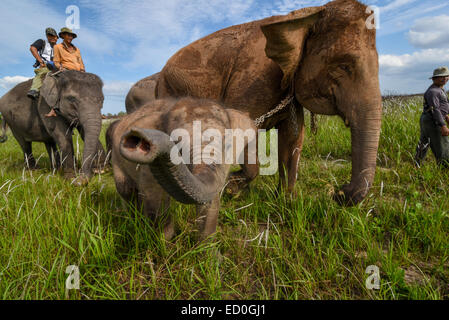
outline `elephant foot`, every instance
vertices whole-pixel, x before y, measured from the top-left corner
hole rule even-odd
[[[175,233],[174,223],[171,218],[170,221],[170,222],[165,225],[164,228],[163,233],[164,231],[164,236],[166,241],[169,241],[174,237]]]
[[[216,231],[212,232],[204,232],[198,235],[198,239],[197,237],[198,242],[205,243],[212,242],[215,240],[216,236]]]
[[[29,170],[34,171],[39,170],[41,169],[39,165],[35,164],[33,165],[28,165],[25,167]]]
[[[236,195],[242,190],[246,188],[249,184],[246,178],[242,175],[238,173],[234,173],[236,174],[231,174],[225,188],[225,193],[231,195],[235,196]]]
[[[94,174],[103,174],[108,172],[112,169],[110,168],[112,167],[107,166],[103,167],[93,168],[92,171]]]
[[[89,177],[83,174],[81,174],[72,181],[72,184],[78,187],[83,187],[88,185],[89,181]]]
[[[106,171],[104,169],[100,168],[93,168],[92,171],[94,174],[104,174]]]
[[[333,198],[339,205],[344,206],[352,206],[356,205],[362,201],[366,196],[366,191],[361,190],[357,190],[349,184],[347,184],[342,187],[342,189],[334,194]]]
[[[76,176],[75,172],[73,171],[64,171],[63,174],[64,179],[69,180],[73,180]]]

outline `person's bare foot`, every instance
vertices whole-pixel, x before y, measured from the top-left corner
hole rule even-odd
[[[53,110],[55,109],[51,109],[51,111],[47,114],[44,116],[49,117],[57,117],[57,115],[55,111]]]

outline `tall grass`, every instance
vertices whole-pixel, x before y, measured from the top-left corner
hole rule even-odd
[[[358,206],[347,208],[338,206],[331,198],[332,193],[351,178],[350,133],[338,117],[318,117],[319,132],[315,135],[307,131],[295,196],[276,192],[277,177],[259,177],[250,188],[233,197],[227,194],[222,198],[218,232],[209,242],[197,243],[193,234],[196,208],[173,202],[171,208],[176,223],[177,236],[167,243],[158,230],[154,230],[140,211],[123,203],[116,191],[111,172],[96,176],[86,188],[76,188],[52,170],[43,145],[35,144],[35,155],[43,169],[32,171],[24,170],[21,150],[12,135],[6,144],[0,146],[0,299],[440,299],[449,297],[449,204],[447,188],[448,172],[438,168],[431,153],[420,169],[413,166],[414,150],[419,137],[419,118],[423,102],[419,98],[407,99],[390,99],[384,103],[384,114],[375,182],[368,197]],[[80,290],[65,290],[66,268],[70,265],[80,266]],[[371,264],[380,268],[380,290],[367,289],[365,282],[369,275],[364,272]]]

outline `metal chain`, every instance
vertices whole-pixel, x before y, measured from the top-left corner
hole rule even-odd
[[[290,112],[289,123],[290,127],[293,131],[293,133],[294,137],[298,137],[299,131],[299,127],[297,119],[296,109],[294,103],[291,103],[289,108]]]
[[[260,127],[264,122],[267,118],[269,118],[275,114],[282,110],[292,102],[294,98],[293,95],[289,95],[284,100],[283,99],[279,105],[265,114],[257,118],[256,119],[254,122],[256,127]]]

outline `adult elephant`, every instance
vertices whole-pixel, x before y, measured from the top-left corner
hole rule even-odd
[[[105,158],[105,153],[99,138],[102,123],[100,111],[102,107],[104,99],[102,91],[103,83],[99,77],[93,74],[75,71],[65,71],[54,75],[50,74],[44,80],[39,101],[32,101],[26,94],[31,85],[31,80],[19,84],[11,90],[0,99],[0,109],[14,136],[22,148],[27,164],[30,168],[36,168],[36,162],[32,152],[32,142],[44,142],[50,157],[56,162],[56,167],[61,159],[65,178],[73,178],[75,174],[75,169],[72,135],[73,129],[77,128],[84,142],[84,148],[80,179],[76,181],[82,184],[86,183],[92,175],[92,166],[96,163],[102,163]],[[59,116],[50,118],[45,116],[50,110],[50,106],[57,106]],[[60,147],[58,155],[56,146]]]
[[[157,81],[159,77],[159,72],[153,75],[145,78],[139,81],[135,84],[133,86],[128,93],[126,97],[125,104],[127,113],[129,114],[135,111],[148,102],[155,100],[155,89]]]
[[[378,76],[378,54],[376,48],[376,30],[367,26],[369,15],[366,6],[354,0],[335,0],[323,6],[306,8],[281,16],[276,16],[224,29],[203,38],[178,51],[167,63],[161,72],[156,89],[156,98],[187,96],[200,97],[217,100],[230,108],[248,112],[253,120],[260,117],[279,105],[284,98],[292,94],[294,107],[287,108],[267,119],[261,124],[262,129],[276,127],[279,131],[279,162],[281,184],[286,186],[292,192],[297,176],[298,165],[304,136],[304,125],[303,106],[315,114],[339,115],[351,130],[352,146],[352,181],[334,196],[339,203],[356,204],[365,198],[374,178],[381,121],[381,98]],[[287,171],[287,178],[282,169],[284,165]]]

